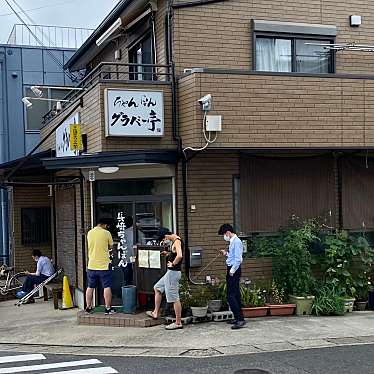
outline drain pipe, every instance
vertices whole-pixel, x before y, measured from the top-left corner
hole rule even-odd
[[[187,161],[183,152],[183,147],[182,140],[178,132],[178,109],[177,86],[175,70],[175,65],[173,59],[173,35],[172,26],[173,8],[172,0],[169,0],[167,14],[165,18],[168,26],[167,28],[168,38],[168,55],[169,69],[171,69],[172,99],[172,119],[173,139],[177,142],[179,155],[181,157],[182,171],[182,180],[183,202],[183,215],[185,258],[185,272],[188,279],[190,280],[190,262],[189,239],[188,212],[188,202],[187,179]]]

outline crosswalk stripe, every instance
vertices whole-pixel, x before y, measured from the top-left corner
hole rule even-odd
[[[17,362],[26,361],[42,360],[46,359],[44,355],[40,354],[27,354],[29,355],[24,355],[6,356],[0,357],[0,364]]]
[[[23,366],[6,368],[0,368],[0,373],[2,374],[6,374],[24,372],[40,370],[44,370],[57,368],[61,368],[79,366],[98,364],[102,362],[96,359],[90,359],[88,360],[73,361],[65,362],[61,362],[48,364],[34,365]]]
[[[84,369],[70,370],[61,372],[45,373],[46,374],[113,374],[118,373],[118,371],[110,367],[102,367],[100,368],[92,368]]]

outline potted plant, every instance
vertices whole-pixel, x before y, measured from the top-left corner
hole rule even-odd
[[[311,266],[312,260],[309,248],[314,241],[318,240],[316,233],[316,224],[314,220],[310,220],[300,223],[297,218],[293,215],[291,225],[288,229],[284,231],[281,244],[275,251],[273,262],[274,277],[280,288],[284,289],[285,294],[289,295],[289,299],[292,304],[296,304],[296,315],[306,315],[311,314],[311,309],[314,298],[310,293],[314,280],[312,274]]]
[[[207,289],[207,287],[202,285],[197,288],[197,289],[193,291],[192,296],[190,300],[190,307],[192,312],[192,316],[197,317],[206,317],[208,309],[208,301],[209,297]]]
[[[295,304],[285,304],[285,295],[284,290],[278,287],[274,280],[273,280],[270,288],[267,293],[267,302],[266,304],[269,308],[271,316],[282,316],[291,315],[294,313],[296,306]]]
[[[190,306],[191,308],[192,291],[189,283],[187,277],[183,274],[181,278],[179,292],[180,299],[182,307],[182,316],[185,317],[191,316],[191,311]]]
[[[323,315],[327,316],[332,315],[344,315],[346,308],[344,298],[340,294],[338,290],[330,284],[320,284],[316,289],[316,297],[312,307],[312,311],[316,316]]]
[[[212,278],[211,283],[207,284],[209,297],[208,306],[208,310],[211,312],[217,312],[221,310],[222,305],[221,292],[220,287],[220,283],[218,278]]]
[[[243,316],[246,318],[259,317],[266,316],[268,312],[268,306],[265,306],[264,298],[264,294],[263,290],[255,285],[254,283],[252,284],[247,280],[245,283],[240,286],[241,297],[242,309]]]

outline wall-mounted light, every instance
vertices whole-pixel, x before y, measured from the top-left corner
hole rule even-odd
[[[65,100],[53,99],[44,98],[36,97],[38,98],[30,97],[24,97],[23,96],[22,101],[25,105],[28,108],[32,107],[32,102],[29,100],[36,100],[49,101],[56,102],[56,110],[61,112],[62,108],[61,102],[70,102],[69,100]]]
[[[43,96],[43,89],[66,90],[77,90],[81,91],[86,89],[85,88],[77,87],[72,87],[48,86],[31,86],[31,89],[35,96],[40,98],[41,97]]]
[[[105,174],[111,174],[115,173],[119,171],[119,167],[117,166],[110,166],[106,167],[100,167],[99,166],[98,171]]]
[[[31,86],[31,88],[32,92],[36,95],[34,96],[41,97],[42,97],[43,93],[39,88],[38,86]]]
[[[351,15],[350,18],[350,26],[355,27],[357,27],[361,25],[362,23],[362,17],[358,15]]]

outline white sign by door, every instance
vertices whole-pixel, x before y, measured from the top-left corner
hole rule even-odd
[[[80,124],[79,118],[79,114],[78,112],[73,115],[67,119],[57,128],[56,133],[56,157],[62,157],[79,156],[79,150],[75,149],[76,150],[71,150],[70,143],[70,124]]]
[[[164,135],[164,113],[163,92],[157,91],[123,90],[119,89],[105,89],[105,116],[106,136],[128,136],[151,137],[159,137]]]

